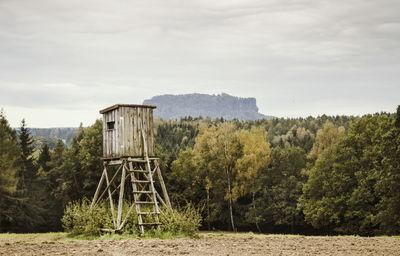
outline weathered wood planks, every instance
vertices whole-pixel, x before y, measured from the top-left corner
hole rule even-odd
[[[144,157],[144,144],[141,134],[142,130],[146,137],[146,144],[149,157],[154,156],[154,136],[153,113],[154,106],[118,104],[100,111],[103,115],[103,154],[104,158],[137,157]]]

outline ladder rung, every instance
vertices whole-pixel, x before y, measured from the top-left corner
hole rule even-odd
[[[143,223],[141,224],[137,224],[140,225],[162,225],[162,223]]]
[[[154,202],[152,201],[137,201],[134,203],[139,204],[154,204]]]
[[[148,171],[144,170],[132,170],[133,172],[142,173],[148,173]]]
[[[133,193],[138,193],[141,194],[139,193],[146,194],[151,194],[154,192],[150,191],[133,191]]]
[[[150,181],[146,180],[134,180],[131,182],[140,183],[150,183]]]
[[[139,212],[136,214],[143,215],[156,214],[156,212]]]

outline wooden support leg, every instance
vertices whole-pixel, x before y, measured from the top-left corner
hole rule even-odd
[[[116,177],[118,173],[122,167],[122,164],[121,166],[114,175],[104,191],[102,193],[98,199],[97,201],[103,197],[106,192],[110,187]],[[99,182],[102,183],[102,181]],[[103,173],[104,175],[104,172]]]
[[[117,227],[119,227],[121,222],[122,214],[123,203],[125,179],[126,173],[126,167],[124,162],[122,169],[121,183],[120,190],[118,206],[118,212],[117,223]]]
[[[158,162],[155,159],[154,161],[156,165],[156,170],[158,178],[160,182],[160,183],[164,198],[166,204],[169,209],[173,209],[172,208],[170,201],[165,184],[159,166]]]
[[[106,169],[106,166],[105,166],[99,183],[96,190],[90,209],[92,209],[95,205],[97,202],[98,196],[100,192],[101,187],[104,181]]]
[[[112,215],[114,229],[117,229],[116,220],[115,221],[114,205],[112,197],[112,194],[110,189],[110,185],[108,177],[107,171],[106,168],[104,172],[106,181],[107,182],[108,192],[110,204]]]
[[[114,229],[101,229],[104,231],[111,232],[117,232],[122,230],[133,210],[136,209],[138,220],[140,234],[144,234],[145,230],[145,226],[155,226],[159,227],[159,216],[160,212],[159,203],[168,209],[171,209],[171,204],[157,159],[148,157],[146,141],[142,133],[144,144],[144,149],[145,155],[143,159],[122,159],[112,165],[119,165],[111,180],[109,178],[110,162],[105,162],[103,172],[99,183],[95,193],[91,207],[94,207],[103,197],[107,192],[108,196],[106,200],[109,200],[113,221]],[[124,197],[124,191],[128,176],[130,176],[132,185],[133,195],[133,203],[125,214],[123,214]],[[162,190],[162,195],[155,190],[154,183],[156,178],[155,172],[160,183]],[[118,206],[115,210],[116,203],[113,198],[119,189]],[[122,175],[119,184],[117,184],[119,177],[118,173]],[[106,187],[103,191],[103,185],[106,181]],[[150,210],[151,205],[153,209]]]

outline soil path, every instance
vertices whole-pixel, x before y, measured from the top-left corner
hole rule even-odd
[[[260,235],[246,234],[236,235],[232,234],[206,233],[199,239],[137,239],[115,240],[73,241],[45,241],[38,239],[31,239],[31,241],[21,241],[18,236],[8,239],[4,235],[0,240],[0,255],[364,255],[400,255],[400,238],[383,238],[385,237],[374,238],[352,237],[319,237],[272,235]]]

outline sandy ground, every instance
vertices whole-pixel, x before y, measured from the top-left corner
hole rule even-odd
[[[373,238],[344,236],[340,237],[320,237],[273,235],[235,234],[225,233],[202,233],[200,239],[142,239],[138,238],[118,240],[94,240],[90,241],[78,240],[48,239],[44,236],[38,235],[34,237],[24,237],[20,235],[12,235],[2,234],[0,238],[0,255],[400,255],[400,238],[381,237]]]

